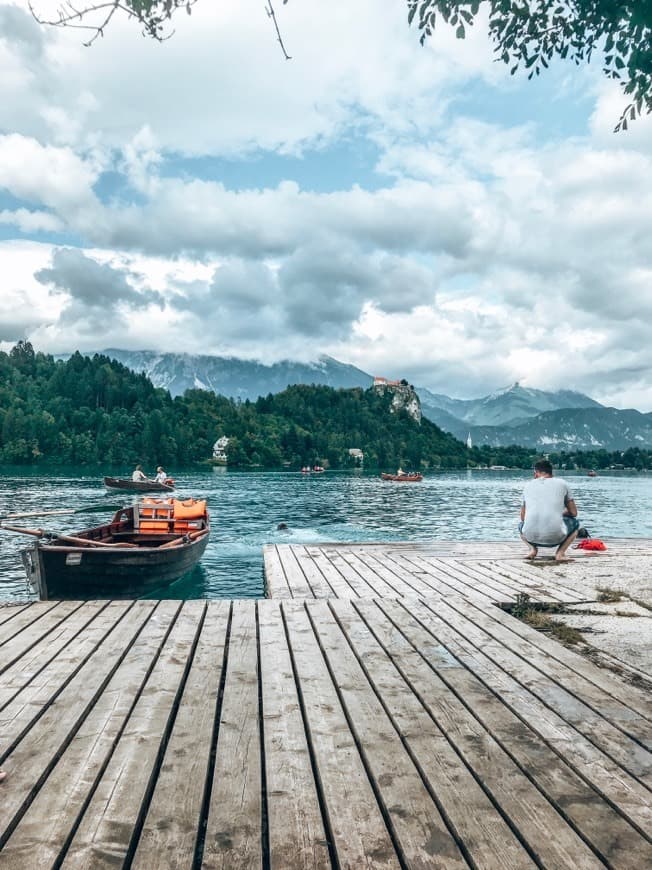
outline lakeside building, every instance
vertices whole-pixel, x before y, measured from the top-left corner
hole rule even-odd
[[[226,451],[230,439],[226,436],[222,436],[213,444],[213,459],[217,462],[226,464],[228,462]]]

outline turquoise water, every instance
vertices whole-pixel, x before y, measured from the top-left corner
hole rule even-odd
[[[421,483],[399,484],[381,481],[379,475],[347,472],[305,476],[297,472],[233,472],[221,469],[175,475],[179,496],[207,497],[212,516],[211,539],[201,563],[191,574],[164,590],[164,597],[187,598],[254,597],[263,595],[262,546],[266,543],[310,543],[347,541],[516,540],[521,488],[531,472],[460,472],[426,475]],[[26,526],[71,532],[105,521],[125,502],[119,492],[106,492],[100,475],[77,470],[48,474],[16,468],[0,470],[0,513],[78,506],[82,510],[70,517],[45,517],[15,521]],[[613,473],[591,478],[584,475],[565,475],[578,503],[580,519],[593,536],[652,537],[652,474]],[[18,550],[33,539],[0,530],[0,599],[24,599],[28,593]],[[288,524],[288,532],[276,530],[280,522]]]

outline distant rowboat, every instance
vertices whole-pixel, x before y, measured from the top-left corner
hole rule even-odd
[[[170,492],[174,490],[174,482],[169,478],[167,483],[161,483],[154,480],[134,481],[130,479],[118,479],[111,477],[104,477],[104,484],[107,488],[112,489],[140,492]]]
[[[381,478],[386,481],[405,482],[418,482],[423,480],[423,474],[416,472],[409,473],[397,474],[382,473]]]

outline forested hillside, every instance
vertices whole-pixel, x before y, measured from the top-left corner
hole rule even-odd
[[[229,467],[295,468],[318,463],[342,469],[353,464],[349,448],[363,450],[365,468],[448,469],[493,465],[529,468],[537,455],[530,447],[475,447],[471,450],[424,418],[419,425],[407,412],[391,410],[392,393],[380,394],[372,389],[298,385],[254,401],[239,402],[202,390],[191,390],[173,399],[166,390],[155,388],[144,374],[137,374],[104,355],[85,357],[77,353],[65,361],[35,351],[28,342],[19,342],[9,354],[0,352],[0,462],[7,464],[84,465],[129,471],[138,461],[151,471],[158,463],[173,471],[209,462],[215,441],[222,435],[229,436],[228,457]],[[651,451],[631,449],[623,452],[550,453],[556,467],[607,468],[616,467],[651,468]]]
[[[101,355],[86,357],[76,353],[65,362],[35,351],[28,342],[20,342],[9,354],[0,353],[0,461],[15,464],[80,464],[129,467],[138,461],[150,467],[160,463],[171,469],[202,463],[210,459],[214,442],[221,435],[229,436],[229,466],[298,467],[318,461],[337,468],[350,465],[349,448],[363,449],[367,467],[466,467],[467,448],[426,420],[419,425],[405,413],[390,413],[391,397],[358,388],[342,390],[321,386],[294,386],[279,394],[241,403],[201,390],[188,390],[183,397],[171,398],[168,392],[154,387],[148,379]]]

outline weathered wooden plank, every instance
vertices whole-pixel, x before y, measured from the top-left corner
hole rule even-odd
[[[509,541],[460,540],[452,541],[441,541],[415,542],[392,542],[392,547],[404,549],[410,551],[419,551],[420,555],[425,556],[461,558],[486,558],[487,551],[504,558],[522,558],[523,550],[523,544]]]
[[[236,869],[262,867],[261,743],[259,725],[258,682],[258,656],[255,603],[251,601],[234,601],[228,654],[226,678],[219,727],[215,764],[206,830],[202,868]]]
[[[39,616],[37,620],[19,628],[15,626],[16,633],[8,637],[0,648],[0,672],[11,665],[28,649],[36,643],[43,637],[47,635],[71,614],[81,606],[80,602],[62,601]],[[6,627],[9,630],[11,623]]]
[[[439,578],[440,582],[448,584],[455,593],[471,597],[480,593],[493,602],[511,602],[515,600],[517,593],[516,589],[493,578],[470,576],[467,572],[460,570],[455,560],[424,557],[410,554],[406,557],[408,561],[431,576]]]
[[[27,713],[30,727],[15,746],[9,741],[8,757],[1,761],[11,777],[12,788],[3,795],[3,815],[0,842],[4,833],[29,797],[36,783],[40,783],[54,765],[102,694],[113,673],[122,661],[131,643],[152,613],[154,602],[144,602],[139,606],[134,606],[86,660],[69,683],[57,695],[60,685],[44,684],[49,694],[48,700],[43,702],[43,716],[37,717],[40,707]],[[159,608],[159,620],[167,608],[164,601]]]
[[[35,602],[17,612],[12,614],[11,618],[4,621],[0,626],[0,645],[5,644],[10,640],[17,636],[22,630],[33,625],[47,613],[59,606],[60,602],[54,601],[47,601],[45,602]]]
[[[387,596],[392,597],[409,596],[429,594],[433,591],[417,576],[412,576],[409,581],[397,573],[393,572],[380,563],[372,566],[358,554],[345,549],[341,555],[344,560],[374,589],[389,589]]]
[[[382,554],[383,561],[394,570],[406,572],[419,576],[440,596],[461,595],[491,604],[496,600],[496,591],[483,584],[474,585],[454,575],[439,568],[439,561],[434,559],[428,561],[419,554],[408,551],[396,551],[392,550]]]
[[[64,739],[77,725],[73,717],[82,715],[84,699],[77,697],[68,700],[65,716],[46,714],[9,759],[16,769],[11,773],[13,791],[25,793],[25,784],[31,775],[36,782],[41,772],[48,775],[3,848],[0,862],[10,870],[21,870],[29,866],[54,866],[57,859],[64,853],[87,802],[112,755],[115,746],[180,604],[167,602],[157,608],[157,617],[149,621],[138,635],[67,746]],[[152,613],[153,601],[148,606],[133,609],[122,628],[130,622],[131,631]],[[125,649],[129,646],[126,633],[123,637]],[[80,701],[80,708],[74,709],[74,700]]]
[[[269,598],[291,598],[292,594],[280,560],[277,547],[274,545],[264,545],[263,552],[265,584],[266,596]]]
[[[529,635],[524,636],[511,630],[511,625],[499,621],[490,613],[485,613],[471,603],[460,599],[449,599],[448,606],[470,620],[492,638],[514,653],[577,698],[589,706],[601,716],[644,745],[648,750],[652,750],[652,726],[625,703],[610,696],[600,686],[601,669],[587,661],[583,670],[587,675],[594,671],[593,680],[573,668],[573,659],[578,660],[576,664],[584,663],[582,657],[577,654],[569,653],[574,658],[563,661],[538,646],[533,647],[533,641],[537,640],[540,633],[529,627]],[[518,619],[502,614],[513,623],[518,623]],[[495,612],[504,613],[498,608],[494,608]],[[524,684],[530,686],[525,679]]]
[[[335,596],[335,592],[322,573],[304,546],[292,546],[291,551],[295,557],[309,584],[314,598],[329,598]]]
[[[294,555],[294,548],[288,545],[278,545],[277,550],[278,556],[281,562],[293,598],[314,598],[315,594],[301,566],[297,561]]]
[[[437,581],[420,570],[405,562],[395,555],[391,561],[385,560],[383,552],[371,551],[361,548],[356,551],[356,556],[371,569],[391,583],[391,578],[396,578],[404,584],[406,589],[405,595],[421,595],[432,599],[449,593],[451,588],[447,586],[442,589],[441,585]]]
[[[574,583],[575,566],[595,560],[590,569],[613,571],[616,563],[609,563],[612,554],[578,550],[572,550],[570,554],[574,564],[555,563],[552,559],[541,562],[531,562],[527,560],[508,560],[500,561],[494,560],[494,564],[505,573],[511,575],[518,583],[523,579],[529,579],[533,582],[545,582],[561,593],[564,601],[576,601],[585,597],[583,588],[582,594],[578,596],[578,590]],[[627,574],[627,558],[620,557],[617,562]]]
[[[430,789],[443,807],[452,828],[476,867],[493,867],[499,854],[503,868],[533,866],[533,860],[514,834],[490,797],[473,773],[442,726],[437,706],[451,704],[450,716],[455,721],[454,730],[469,728],[463,720],[471,718],[454,694],[429,671],[424,684],[421,680],[415,687],[410,680],[410,659],[427,672],[427,666],[387,617],[371,601],[356,602],[351,606],[334,600],[331,605],[368,677]],[[527,793],[523,800],[540,836],[545,836],[537,809],[528,799],[532,786],[506,756],[499,761],[500,782],[509,783],[510,773]],[[487,766],[487,759],[499,752],[488,735],[471,719],[470,726],[474,733],[473,745]],[[511,788],[508,796],[518,808],[519,788]],[[428,700],[432,688],[437,701],[429,707]],[[491,744],[485,749],[483,742]]]
[[[531,578],[524,578],[521,583],[516,582],[509,576],[497,571],[482,569],[486,562],[477,560],[466,560],[461,557],[451,557],[441,558],[426,557],[426,561],[441,571],[449,574],[474,587],[480,586],[488,591],[494,590],[493,595],[494,601],[512,601],[522,591],[523,585],[533,589],[536,585]],[[553,600],[546,591],[542,589],[538,597]]]
[[[331,861],[311,763],[310,752],[302,716],[298,692],[283,623],[280,602],[258,602],[263,723],[268,814],[270,867],[280,870],[291,867],[295,870],[313,870],[331,867]]]
[[[10,700],[30,682],[32,678],[52,661],[62,649],[66,646],[103,610],[110,605],[105,601],[85,602],[85,603],[57,626],[44,638],[34,644],[3,672],[0,684],[0,710],[4,707]],[[128,606],[123,604],[123,610]]]
[[[379,600],[375,602],[356,602],[355,606],[383,641],[392,659],[474,775],[524,838],[551,867],[580,867],[592,861],[577,833],[592,847],[600,858],[616,867],[645,866],[650,844],[604,799],[603,795],[560,758],[541,736],[511,710],[438,639],[438,621],[417,603]],[[377,616],[376,607],[391,624]]]
[[[372,789],[353,737],[303,604],[299,602],[282,602],[282,608],[286,619],[289,637],[304,705],[308,733],[314,756],[318,778],[328,817],[333,846],[340,867],[353,868],[399,868],[399,864],[390,835]]]
[[[556,565],[547,565],[545,570],[529,563],[509,562],[507,560],[469,561],[461,559],[456,561],[456,566],[460,570],[464,570],[473,576],[498,578],[504,583],[513,587],[516,593],[526,592],[540,600],[552,600],[566,602],[576,602],[584,599],[584,595],[566,584],[563,577],[557,575]]]
[[[407,866],[440,867],[467,867],[467,861],[458,843],[464,842],[450,812],[469,836],[463,850],[480,866],[489,867],[500,853],[503,867],[534,867],[532,861],[467,772],[442,734],[428,717],[383,650],[363,624],[352,602],[334,602],[330,605],[338,618],[346,623],[345,638],[355,633],[354,648],[358,645],[359,659],[350,648],[326,603],[308,603],[307,607],[345,706],[361,752],[393,828],[398,848]],[[486,834],[489,828],[478,823],[474,813],[481,807],[486,810],[492,829],[492,836],[476,846],[474,839],[481,830]],[[432,771],[435,754],[438,780],[428,780],[426,769]],[[446,798],[452,798],[457,790],[459,797],[457,811]],[[427,747],[421,758],[413,750]],[[446,812],[445,820],[440,813],[440,806]]]
[[[88,662],[97,649],[105,642],[115,658],[124,652],[123,645],[127,644],[149,615],[152,605],[137,606],[135,614],[126,622],[126,635],[118,624],[125,612],[121,608],[105,610],[94,619],[81,635],[68,645],[20,691],[13,696],[0,713],[0,731],[3,735],[3,746],[9,747],[31,728],[33,724],[67,685]],[[134,618],[137,628],[129,628]],[[128,607],[134,609],[133,604],[128,603]]]
[[[372,597],[378,595],[391,597],[395,596],[394,590],[380,578],[374,578],[374,585],[370,584],[369,579],[360,575],[342,556],[337,547],[321,547],[321,554],[328,559],[332,570],[337,571],[343,577],[352,589],[354,594],[348,597]]]
[[[309,559],[312,569],[311,576],[317,573],[322,577],[326,587],[332,590],[330,594],[324,597],[334,597],[349,598],[355,594],[352,590],[349,584],[335,568],[331,565],[327,555],[317,547],[303,546],[301,560],[305,570],[306,563]]]
[[[500,565],[504,563],[449,558],[435,561],[439,568],[452,573],[461,578],[467,578],[471,584],[482,584],[497,589],[494,600],[498,602],[514,601],[519,594],[526,592],[534,599],[539,601],[556,602],[569,599],[559,590],[554,586],[550,587],[544,580],[541,572],[535,577],[525,574],[520,578],[514,578],[508,570],[501,570]],[[510,590],[510,595],[506,598],[502,590]],[[576,601],[578,597],[576,593],[572,600]]]
[[[211,749],[218,692],[220,684],[230,607],[229,601],[209,602],[191,667],[141,835],[131,865],[134,870],[172,870],[192,866],[202,820],[201,815]]]
[[[31,606],[32,602],[22,602],[14,604],[7,601],[0,603],[0,625],[2,625],[9,620],[10,620]]]
[[[116,747],[84,813],[83,817],[68,847],[62,866],[67,869],[92,867],[96,870],[113,867],[129,855],[132,840],[137,834],[137,826],[142,806],[146,804],[149,789],[158,774],[159,755],[169,735],[175,713],[174,706],[180,695],[189,662],[189,654],[197,634],[205,606],[203,601],[189,601],[184,603],[127,720]]]
[[[420,619],[426,628],[431,629],[442,644],[470,671],[474,674],[509,707],[527,722],[529,728],[535,732],[570,766],[578,772],[590,771],[590,783],[611,801],[631,821],[644,831],[652,830],[652,806],[649,800],[649,791],[637,780],[533,695],[457,632],[432,613],[420,612]]]
[[[530,663],[527,649],[524,656],[515,654],[502,642],[505,638],[496,639],[475,621],[468,618],[448,602],[438,602],[437,607],[438,618],[443,619],[463,637],[478,648],[488,658],[557,714],[634,776],[650,786],[652,782],[652,754],[637,742],[618,729],[576,695],[562,685],[562,680],[552,680],[550,674],[550,664],[546,673]],[[616,715],[618,711],[614,703],[611,714]],[[628,719],[632,718],[625,709]]]

